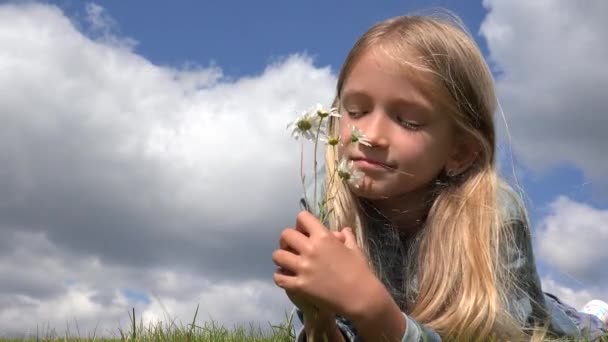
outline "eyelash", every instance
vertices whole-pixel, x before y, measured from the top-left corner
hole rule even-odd
[[[397,117],[396,120],[398,123],[398,124],[407,129],[415,131],[420,129],[421,125],[419,124],[410,122],[405,120],[401,120],[400,117]]]
[[[404,120],[397,116],[395,120],[400,126],[406,129],[410,130],[415,131],[420,129],[421,125]],[[352,118],[356,118],[366,113],[357,112],[347,111],[348,116]]]
[[[348,116],[351,117],[355,117],[359,115],[357,114],[362,114],[361,112],[357,112],[347,111]]]

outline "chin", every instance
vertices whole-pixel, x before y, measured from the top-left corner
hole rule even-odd
[[[365,177],[361,185],[357,187],[351,185],[349,186],[351,190],[357,197],[361,197],[370,200],[377,200],[389,198],[391,196],[390,192],[386,191],[385,186],[376,182],[372,181],[367,177]]]

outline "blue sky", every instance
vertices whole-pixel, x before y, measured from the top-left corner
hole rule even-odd
[[[315,65],[331,65],[333,69],[338,69],[344,57],[358,36],[374,23],[390,16],[439,6],[456,12],[474,32],[478,30],[484,11],[481,3],[458,1],[386,1],[380,6],[371,1],[303,1],[299,2],[271,1],[252,2],[244,1],[182,1],[170,2],[128,2],[111,0],[100,3],[116,21],[121,33],[134,38],[140,43],[136,50],[154,63],[180,66],[188,62],[205,65],[213,60],[220,65],[227,76],[237,77],[261,72],[270,61],[292,54],[305,52],[315,57]],[[73,16],[83,13],[83,5],[78,1],[51,1],[60,6]],[[484,47],[483,40],[478,41]]]
[[[0,110],[0,164],[7,166],[0,174],[0,268],[8,281],[0,282],[0,306],[0,333],[28,330],[29,326],[11,323],[16,314],[33,318],[28,322],[54,320],[59,327],[76,314],[81,327],[127,320],[126,309],[134,305],[146,320],[162,319],[165,308],[188,321],[199,303],[200,317],[211,316],[227,324],[255,319],[263,321],[282,319],[289,302],[273,284],[271,254],[283,226],[291,223],[297,210],[297,148],[283,127],[296,111],[332,96],[336,73],[352,44],[369,26],[387,17],[443,7],[461,16],[497,74],[497,92],[510,129],[515,169],[526,194],[534,229],[536,254],[544,287],[577,307],[591,298],[608,299],[608,255],[604,248],[608,243],[608,186],[605,156],[608,109],[604,101],[608,78],[603,72],[607,55],[608,25],[599,13],[606,13],[608,4],[599,0],[584,8],[568,3],[546,3],[518,0],[456,1],[312,1],[101,1],[96,3],[57,0],[0,2],[0,52]],[[502,145],[500,154],[505,174],[512,173],[508,149]],[[577,44],[575,49],[563,49],[567,44]]]
[[[315,65],[320,67],[329,66],[336,73],[352,45],[359,35],[376,22],[391,16],[418,12],[425,13],[436,8],[446,9],[458,15],[473,35],[481,49],[487,54],[486,39],[478,33],[486,12],[480,1],[388,1],[379,6],[373,1],[317,1],[298,2],[272,1],[254,2],[242,1],[198,1],[152,2],[140,3],[111,0],[100,3],[116,23],[115,32],[133,38],[138,42],[134,50],[155,64],[182,67],[190,65],[206,66],[213,64],[221,68],[225,77],[237,79],[244,76],[257,75],[263,72],[267,65],[292,54],[303,53],[313,56]],[[574,199],[604,208],[608,207],[606,198],[593,193],[592,187],[575,165],[563,163],[521,179],[531,201],[540,208],[558,194],[566,194]],[[80,1],[49,1],[59,6],[74,19],[83,15],[84,9]],[[540,215],[535,210],[531,212],[533,220],[538,220]],[[517,165],[525,169],[526,165]]]

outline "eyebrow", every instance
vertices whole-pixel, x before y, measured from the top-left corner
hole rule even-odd
[[[402,97],[398,97],[390,100],[390,107],[404,107],[411,108],[419,110],[428,115],[432,114],[433,110],[432,103],[429,102],[430,106],[426,105],[416,101],[406,99]],[[360,90],[347,90],[342,93],[340,97],[340,101],[349,101],[353,100],[360,99],[367,101],[371,100],[371,96],[365,92]]]
[[[341,100],[345,100],[353,98],[363,98],[368,99],[372,96],[370,96],[366,93],[362,91],[358,91],[357,90],[353,91],[346,91],[341,94],[340,97]]]

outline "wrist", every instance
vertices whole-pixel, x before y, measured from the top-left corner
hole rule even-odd
[[[382,282],[374,275],[369,281],[361,282],[362,286],[362,291],[357,295],[355,300],[353,300],[348,312],[344,312],[344,315],[354,321],[365,321],[383,311],[389,304],[394,302],[390,294]]]
[[[382,333],[387,341],[400,341],[406,330],[406,320],[401,310],[383,284],[376,278],[374,285],[370,287],[370,295],[366,297],[366,301],[360,304],[358,311],[354,312],[351,317],[354,323],[364,340],[377,340]]]

